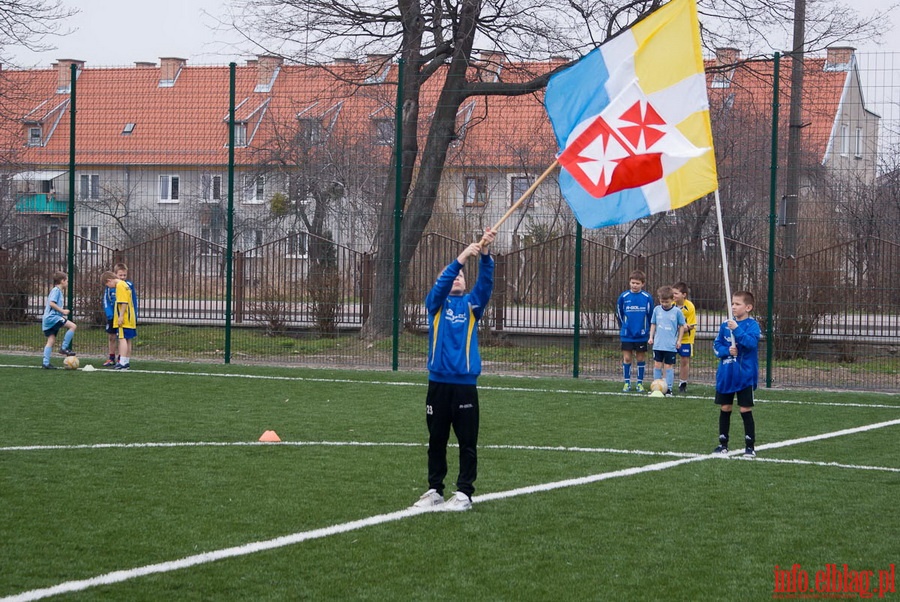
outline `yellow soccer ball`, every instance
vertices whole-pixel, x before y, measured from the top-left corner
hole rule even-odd
[[[76,356],[68,356],[62,361],[66,369],[75,370],[79,368],[80,362]]]

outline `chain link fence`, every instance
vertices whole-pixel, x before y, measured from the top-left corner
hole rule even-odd
[[[79,328],[75,344],[82,356],[105,353],[99,274],[122,261],[141,298],[136,359],[146,358],[379,368],[422,369],[427,325],[422,302],[440,270],[504,212],[553,160],[556,151],[539,94],[505,97],[469,97],[460,105],[432,215],[409,263],[397,314],[398,337],[360,337],[360,331],[376,310],[376,289],[393,289],[393,274],[377,273],[378,238],[379,216],[394,209],[397,62],[376,54],[363,61],[338,61],[322,66],[293,65],[266,55],[238,66],[193,66],[178,58],[126,67],[99,67],[63,61],[48,69],[0,72],[3,151],[0,167],[0,349],[36,355],[44,342],[37,327],[54,270],[70,271],[70,302]],[[775,62],[720,55],[708,64],[708,81],[731,288],[755,293],[754,313],[767,335],[761,346],[762,379],[769,385],[900,390],[900,185],[900,88],[895,55],[858,55],[848,49],[830,49],[827,55],[807,58],[799,152],[789,153],[790,70],[784,58],[776,87]],[[716,364],[710,345],[727,308],[713,198],[705,198],[674,212],[603,230],[580,231],[551,177],[503,226],[495,244],[495,293],[479,330],[486,371],[618,379],[622,368],[613,306],[634,268],[648,273],[647,291],[679,281],[688,282],[699,317],[692,380],[712,383]],[[510,64],[491,56],[490,76],[515,82],[561,63]],[[419,106],[422,148],[439,89],[426,86]],[[790,171],[799,171],[798,194],[787,194]]]

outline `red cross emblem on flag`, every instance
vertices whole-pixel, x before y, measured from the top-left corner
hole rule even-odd
[[[639,99],[622,111],[615,111],[612,116],[607,116],[608,110],[595,117],[566,147],[558,158],[560,163],[586,191],[597,198],[622,190],[646,185],[663,177],[662,155],[665,137],[669,134],[666,122],[646,99]],[[658,152],[653,146],[661,147]]]

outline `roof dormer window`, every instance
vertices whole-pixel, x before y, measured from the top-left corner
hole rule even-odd
[[[126,123],[122,131],[122,135],[128,135],[132,134],[137,124],[133,123]]]
[[[38,147],[43,146],[43,138],[42,127],[33,125],[28,127],[28,146],[34,147]]]

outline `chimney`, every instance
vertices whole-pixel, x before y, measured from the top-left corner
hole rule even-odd
[[[135,61],[135,68],[141,69],[152,68],[156,68],[156,63],[148,61]]]
[[[479,50],[479,59],[475,64],[478,70],[478,76],[481,81],[498,81],[502,66],[506,57],[503,52],[491,50]]]
[[[160,74],[159,87],[173,87],[176,80],[186,63],[186,59],[171,57],[160,57]]]
[[[246,66],[251,67],[257,67],[258,63],[258,59],[247,59],[246,64]]]
[[[716,66],[733,66],[741,60],[741,53],[740,49],[727,47],[722,48],[716,48],[715,52],[716,58]]]
[[[270,55],[258,55],[257,60],[257,84],[254,92],[270,92],[276,78],[283,63],[283,58],[278,56]]]
[[[826,71],[849,71],[854,57],[855,48],[847,46],[835,46],[828,47],[824,69]]]
[[[71,81],[71,65],[76,65],[76,78],[83,69],[84,61],[72,59],[59,59],[54,64],[56,69],[58,78],[57,85],[57,93],[69,93]]]

